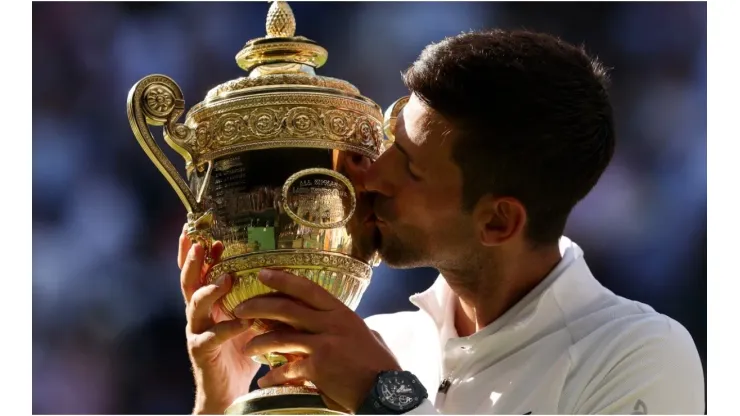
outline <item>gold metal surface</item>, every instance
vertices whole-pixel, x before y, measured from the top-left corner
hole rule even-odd
[[[271,251],[229,258],[214,265],[209,277],[211,281],[224,273],[234,273],[236,277],[234,287],[222,300],[225,311],[230,314],[236,306],[244,300],[273,292],[273,290],[265,286],[257,279],[257,275],[262,268],[281,269],[313,281],[344,302],[349,308],[356,308],[364,291],[370,283],[372,269],[367,263],[357,260],[352,257],[333,252],[306,250]]]
[[[220,303],[229,315],[237,305],[253,297],[273,293],[256,278],[261,267],[284,269],[314,282],[355,310],[379,261],[377,250],[377,230],[372,221],[372,200],[360,185],[363,170],[385,150],[382,109],[346,80],[316,75],[315,70],[325,64],[329,53],[314,41],[295,35],[296,21],[288,4],[280,1],[271,4],[266,21],[266,36],[248,41],[236,55],[236,64],[247,72],[246,76],[216,85],[186,113],[182,91],[175,81],[164,75],[149,75],[133,85],[127,100],[128,119],[137,141],[174,190],[187,210],[187,232],[190,239],[204,245],[207,262],[212,263],[211,248],[216,240],[224,243],[224,253],[205,278],[210,283],[224,273],[234,274],[233,288]],[[284,386],[255,391],[239,399],[227,412],[263,414],[339,414],[325,407],[317,391],[309,386]],[[184,159],[184,179],[154,139],[150,126],[163,126],[164,141]],[[274,367],[296,358],[291,355],[267,354],[253,359]],[[255,327],[264,332],[276,328],[273,322],[256,322]],[[184,113],[184,122],[177,122]]]
[[[348,82],[343,80],[324,76],[320,77],[312,76],[302,73],[295,74],[276,74],[253,78],[240,78],[226,82],[218,86],[213,88],[207,93],[205,102],[209,102],[218,99],[234,97],[234,93],[249,88],[272,86],[291,85],[297,85],[308,86],[326,89],[334,89],[350,95],[359,95],[359,90],[354,86]]]
[[[309,414],[340,415],[344,413],[331,410],[322,405],[323,401],[315,388],[303,386],[294,386],[279,386],[256,390],[240,397],[224,412],[232,415],[253,414],[267,415],[276,414],[291,415],[298,414]],[[296,407],[283,407],[276,409],[265,406],[261,410],[258,402],[262,399],[267,399],[280,396],[284,397],[288,402],[293,401]],[[310,401],[304,399],[311,399],[315,406],[305,406]],[[304,402],[304,406],[300,406],[300,402]]]
[[[344,176],[332,170],[320,168],[312,168],[297,172],[287,179],[282,189],[282,205],[283,209],[293,221],[301,225],[317,229],[331,229],[344,226],[354,213],[356,206],[356,197],[353,184]],[[303,179],[314,174],[325,175],[337,179],[337,183],[323,179]],[[305,182],[305,186],[300,186]]]
[[[296,24],[294,16],[291,8],[284,2],[274,1],[268,11],[265,26],[268,39],[269,38],[287,38],[295,36]]]
[[[194,107],[188,114],[187,124],[191,132],[183,142],[182,147],[199,163],[247,150],[284,147],[309,147],[353,151],[374,159],[379,156],[383,137],[380,110],[368,100],[347,96],[343,92],[306,85],[254,87],[260,89],[259,94],[252,90],[247,96],[242,89],[225,98],[202,103]]]
[[[175,123],[184,111],[184,102],[182,92],[178,85],[168,77],[160,75],[150,75],[137,83],[130,91],[127,102],[127,114],[132,129],[137,140],[145,152],[177,193],[188,212],[193,212],[198,205],[193,194],[174,166],[167,158],[155,141],[147,125],[160,126],[164,125],[164,136],[169,145],[184,157],[187,163],[191,161],[189,153],[183,148],[178,136],[169,134],[171,132],[177,132],[181,134],[188,131],[183,125]]]
[[[395,141],[395,133],[398,117],[406,104],[407,104],[411,96],[404,96],[389,106],[384,114],[383,127],[384,132],[388,140],[386,144],[389,145]]]

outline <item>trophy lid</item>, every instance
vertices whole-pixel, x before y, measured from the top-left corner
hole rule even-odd
[[[211,89],[203,101],[195,105],[187,114],[185,124],[195,132],[185,143],[194,164],[198,165],[214,159],[247,150],[283,147],[301,147],[324,148],[354,151],[375,160],[383,151],[382,111],[377,104],[361,94],[355,86],[344,80],[317,75],[315,71],[327,62],[328,51],[313,41],[301,36],[295,36],[296,22],[290,6],[285,1],[273,1],[268,11],[266,23],[266,36],[248,41],[236,56],[237,65],[247,72],[246,76],[225,82]]]

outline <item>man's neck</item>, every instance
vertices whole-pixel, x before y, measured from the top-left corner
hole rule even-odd
[[[560,249],[556,246],[533,253],[528,253],[520,258],[507,261],[484,261],[473,270],[469,270],[465,276],[457,272],[440,270],[457,298],[455,309],[455,326],[460,337],[472,335],[496,320],[517,303],[540,283],[557,265],[561,261]]]

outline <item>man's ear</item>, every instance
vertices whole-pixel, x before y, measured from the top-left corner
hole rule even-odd
[[[473,217],[477,227],[481,244],[490,247],[500,245],[518,236],[523,232],[527,217],[526,210],[520,201],[514,198],[508,197],[496,197],[492,195],[486,195],[481,198],[476,205],[473,211]]]

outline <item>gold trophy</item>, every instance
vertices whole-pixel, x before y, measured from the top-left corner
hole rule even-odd
[[[211,88],[204,100],[190,109],[183,123],[177,122],[186,109],[181,90],[173,80],[163,75],[148,75],[133,86],[126,102],[131,129],[142,148],[178,194],[187,211],[188,236],[206,248],[206,262],[214,263],[209,253],[215,240],[224,243],[224,253],[205,278],[209,283],[227,271],[234,275],[233,288],[220,305],[228,315],[243,301],[273,291],[260,283],[256,276],[262,267],[283,269],[317,283],[355,310],[379,261],[376,230],[370,221],[373,207],[365,192],[356,190],[357,175],[385,149],[381,108],[348,82],[314,74],[327,60],[327,51],[311,40],[295,35],[295,18],[286,2],[273,2],[267,14],[266,37],[250,40],[236,56],[237,63],[248,75]],[[226,414],[339,414],[327,408],[314,386],[308,383],[301,386],[289,385],[256,390],[238,399],[227,409]],[[185,159],[186,182],[156,143],[148,126],[163,126],[164,141]],[[253,359],[271,367],[282,365],[289,359],[279,354],[268,354]],[[258,329],[268,330],[268,323],[257,322]],[[386,124],[395,124],[395,112]]]

